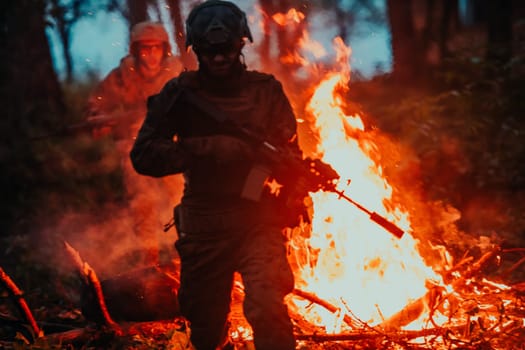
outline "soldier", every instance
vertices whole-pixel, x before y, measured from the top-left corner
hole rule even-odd
[[[295,348],[293,329],[283,298],[294,289],[293,275],[286,256],[285,241],[282,230],[285,219],[266,188],[259,201],[243,198],[243,189],[257,159],[255,149],[225,129],[201,107],[205,105],[228,116],[231,122],[246,128],[274,144],[292,147],[300,153],[296,140],[296,122],[292,109],[280,83],[271,75],[247,70],[243,58],[242,50],[246,39],[252,40],[245,13],[229,1],[211,0],[194,7],[186,20],[187,43],[197,55],[199,66],[197,71],[184,72],[168,83],[160,93],[149,100],[147,114],[131,152],[131,159],[138,173],[155,177],[183,172],[185,180],[184,196],[176,209],[175,219],[179,235],[176,245],[181,261],[181,282],[179,300],[182,314],[190,321],[191,341],[197,350],[211,350],[225,344],[234,272],[239,272],[245,287],[244,313],[253,330],[255,347],[259,350],[287,350]]]
[[[162,223],[159,217],[159,208],[167,205],[166,199],[167,183],[155,181],[136,174],[131,165],[129,154],[135,136],[146,113],[146,101],[149,96],[158,93],[167,82],[182,71],[180,60],[172,55],[168,35],[162,24],[154,22],[142,22],[133,26],[130,35],[129,54],[121,59],[120,65],[109,73],[93,91],[88,101],[88,120],[102,118],[109,121],[102,127],[94,130],[94,137],[109,134],[116,139],[117,149],[121,156],[124,186],[128,197],[135,232],[140,241],[141,249],[143,264],[150,265],[158,263],[158,246],[157,233],[162,231]],[[176,183],[168,186],[176,187]]]

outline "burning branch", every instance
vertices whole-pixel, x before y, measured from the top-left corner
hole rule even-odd
[[[28,305],[23,297],[23,293],[0,266],[0,280],[1,284],[7,291],[9,295],[14,302],[16,306],[19,311],[24,317],[28,324],[30,325],[33,332],[36,337],[42,337],[43,333],[37,324]]]
[[[379,327],[386,330],[395,330],[407,325],[419,318],[426,309],[431,309],[431,316],[435,307],[438,303],[437,301],[441,299],[443,289],[436,286],[430,289],[424,296],[413,301],[407,305],[401,310],[382,323]]]
[[[481,256],[478,260],[471,264],[471,260],[467,258],[463,259],[464,261],[468,261],[468,267],[465,271],[461,273],[461,277],[454,281],[453,281],[451,285],[454,290],[458,290],[462,286],[466,284],[468,280],[481,271],[494,257],[498,256],[501,252],[501,247],[497,246],[497,247]],[[446,277],[450,278],[452,275],[452,271],[457,271],[459,269],[457,264],[453,269],[453,270],[448,272]]]
[[[306,292],[298,289],[294,289],[293,294],[294,294],[313,303],[317,304],[323,307],[329,311],[336,314],[340,309],[332,304],[318,297],[313,293]],[[343,318],[343,319],[347,325],[353,328],[356,328],[356,324],[354,320],[349,316],[346,313]]]
[[[467,251],[462,258],[462,259],[451,268],[447,270],[444,276],[444,281],[448,282],[452,279],[453,279],[454,272],[458,272],[461,269],[466,265],[471,263],[474,259],[475,258],[471,256],[467,256]]]
[[[110,315],[105,302],[101,285],[94,270],[87,263],[82,260],[78,251],[73,248],[66,242],[64,242],[67,252],[76,266],[82,280],[89,288],[89,289],[96,299],[100,314],[103,318],[104,324],[114,331],[117,335],[121,335],[122,332],[118,324],[113,321]]]
[[[497,246],[497,247],[481,256],[480,259],[471,265],[469,267],[462,275],[464,280],[470,278],[476,274],[481,270],[495,257],[501,253],[501,247]]]
[[[523,257],[506,271],[506,274],[510,274],[511,272],[515,270],[521,265],[525,263],[525,257]]]
[[[433,328],[411,331],[409,330],[386,333],[371,331],[365,331],[361,330],[336,334],[302,334],[296,335],[296,340],[323,341],[343,341],[360,340],[382,338],[382,337],[391,338],[397,340],[407,340],[422,337],[433,335],[443,335],[451,330],[450,329],[439,327]]]
[[[389,330],[400,329],[400,328],[409,324],[413,321],[417,319],[422,314],[425,309],[425,300],[427,297],[427,295],[412,302],[407,305],[401,310],[388,319],[383,322],[379,327]]]
[[[524,256],[520,259],[509,268],[503,273],[503,276],[507,277],[515,270],[521,265],[525,263],[525,256]],[[502,251],[507,253],[510,252],[525,252],[525,249],[522,249],[519,248],[515,249],[509,249]]]

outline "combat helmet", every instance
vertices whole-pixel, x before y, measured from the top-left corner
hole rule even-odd
[[[133,26],[130,35],[130,52],[135,55],[137,46],[140,41],[157,40],[163,42],[165,46],[165,55],[167,56],[171,55],[171,46],[169,41],[169,37],[167,32],[162,24],[158,22],[145,21],[136,24]]]
[[[246,15],[238,6],[231,2],[220,0],[209,0],[193,8],[186,21],[186,47],[192,46],[195,52],[197,48],[208,48],[212,46],[223,45],[245,38],[253,42],[253,38],[247,23]]]

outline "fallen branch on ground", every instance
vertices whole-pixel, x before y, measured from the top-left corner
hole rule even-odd
[[[14,282],[0,266],[0,280],[1,284],[7,291],[9,296],[13,301],[19,311],[24,318],[26,322],[30,325],[32,330],[36,338],[43,336],[43,332],[42,331],[35,320],[31,311],[28,305],[23,297],[23,293],[17,286]]]
[[[336,314],[340,309],[332,304],[318,297],[313,293],[306,292],[298,289],[294,289],[293,294],[294,294],[313,303],[317,304],[323,307],[329,311]],[[356,322],[349,316],[346,313],[343,317],[343,319],[347,325],[353,328],[356,328]]]
[[[120,327],[111,317],[107,308],[103,294],[102,288],[99,280],[94,270],[90,267],[88,263],[82,260],[78,251],[73,248],[66,242],[64,242],[66,250],[77,268],[79,274],[81,279],[86,285],[97,301],[96,305],[98,306],[100,314],[103,320],[104,324],[114,331],[118,335],[122,334]]]
[[[408,330],[403,331],[389,332],[386,333],[382,332],[367,331],[361,330],[336,334],[296,334],[296,340],[323,341],[342,341],[359,340],[379,338],[385,337],[395,339],[404,339],[406,340],[433,335],[442,335],[451,331],[451,328],[446,328],[438,327],[436,328],[432,328],[412,331]],[[458,329],[463,327],[453,327]]]

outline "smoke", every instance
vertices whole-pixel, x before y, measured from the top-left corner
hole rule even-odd
[[[170,221],[171,206],[167,206],[163,211],[158,213],[158,223],[149,237],[142,236],[137,231],[136,213],[130,206],[134,201],[128,203],[107,203],[94,210],[88,212],[69,210],[58,217],[49,219],[48,224],[43,223],[40,230],[31,235],[35,240],[34,245],[39,248],[31,252],[32,259],[54,270],[59,274],[70,274],[75,272],[74,267],[64,247],[64,242],[68,243],[79,252],[81,258],[93,268],[100,279],[110,278],[118,274],[139,268],[145,267],[144,254],[151,250],[158,251],[160,263],[169,264],[176,255],[173,244],[176,238],[176,233],[174,228],[164,233],[162,223]],[[152,192],[148,195],[154,196],[159,193]]]
[[[173,244],[177,236],[174,227],[164,233],[164,225],[171,220],[174,206],[181,200],[183,185],[182,177],[178,176],[156,179],[140,175],[133,170],[128,156],[130,145],[123,145],[113,142],[109,139],[93,140],[88,134],[59,144],[49,150],[50,155],[41,174],[43,180],[41,205],[35,209],[33,223],[25,234],[31,238],[28,248],[29,259],[59,274],[71,274],[73,266],[64,247],[64,242],[68,242],[74,249],[78,250],[82,259],[93,267],[99,278],[106,278],[133,269],[156,263],[169,264],[175,255]],[[147,252],[151,252],[150,260],[146,261]]]
[[[46,261],[51,266],[55,267],[60,271],[71,271],[74,266],[69,259],[64,248],[64,242],[68,242],[72,247],[79,251],[81,258],[92,266],[100,277],[108,276],[126,270],[131,266],[131,262],[125,260],[127,255],[142,244],[132,235],[132,223],[128,208],[108,204],[91,213],[69,211],[65,213],[54,222],[41,230],[38,235],[40,250],[36,253],[42,261]]]

